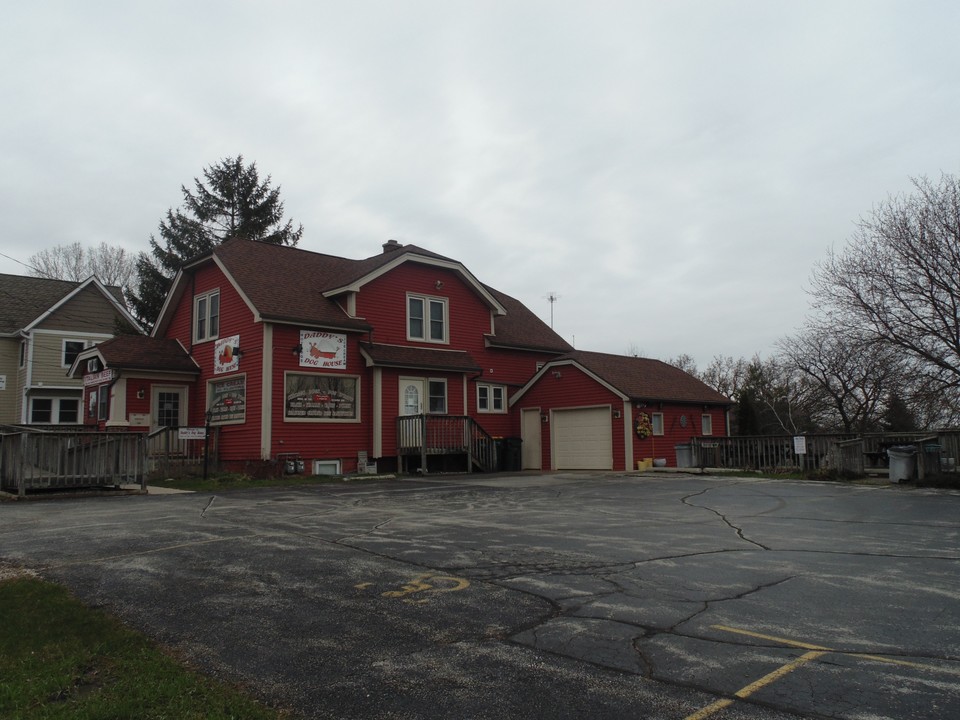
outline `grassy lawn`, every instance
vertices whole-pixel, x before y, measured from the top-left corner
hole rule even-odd
[[[266,708],[235,688],[214,681],[189,669],[142,635],[128,629],[105,612],[85,607],[62,587],[32,577],[22,576],[0,582],[0,717],[21,719],[60,718],[74,720],[116,718],[215,718],[272,719],[290,717],[286,713]]]
[[[267,487],[276,488],[349,482],[344,477],[321,475],[287,475],[280,477],[255,477],[242,473],[210,473],[205,481],[202,476],[185,476],[177,478],[160,478],[149,480],[149,485],[202,492],[222,492],[232,490]],[[376,481],[394,477],[370,475],[349,478],[350,483]]]

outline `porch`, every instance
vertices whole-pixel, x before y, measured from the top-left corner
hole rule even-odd
[[[421,414],[398,417],[396,427],[398,467],[402,472],[411,472],[415,460],[419,472],[428,472],[430,458],[450,458],[458,456],[464,458],[466,471],[493,472],[500,468],[501,453],[496,439],[490,436],[472,417],[429,414]]]

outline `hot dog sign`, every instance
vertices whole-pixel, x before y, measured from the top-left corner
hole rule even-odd
[[[346,369],[347,365],[346,346],[346,335],[330,333],[321,331],[306,331],[300,330],[300,348],[299,366],[304,367],[310,367],[326,369]]]

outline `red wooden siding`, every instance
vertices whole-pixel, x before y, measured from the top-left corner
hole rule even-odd
[[[726,410],[720,407],[709,407],[705,410],[703,405],[693,405],[648,403],[641,407],[635,405],[633,411],[635,425],[640,412],[645,413],[652,418],[653,413],[663,412],[664,420],[663,425],[664,435],[652,436],[641,440],[634,432],[634,469],[637,461],[647,458],[665,458],[669,467],[676,467],[676,445],[689,443],[692,437],[701,437],[701,415],[707,414],[711,415],[713,427],[712,436],[726,436]],[[686,428],[681,423],[681,419],[685,415],[687,420]]]

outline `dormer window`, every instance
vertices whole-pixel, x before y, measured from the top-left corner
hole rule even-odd
[[[202,342],[217,339],[219,332],[219,290],[215,290],[196,297],[194,309],[194,342]]]
[[[408,340],[416,340],[425,342],[442,343],[448,343],[447,329],[448,323],[447,299],[415,295],[408,295],[407,300]]]

